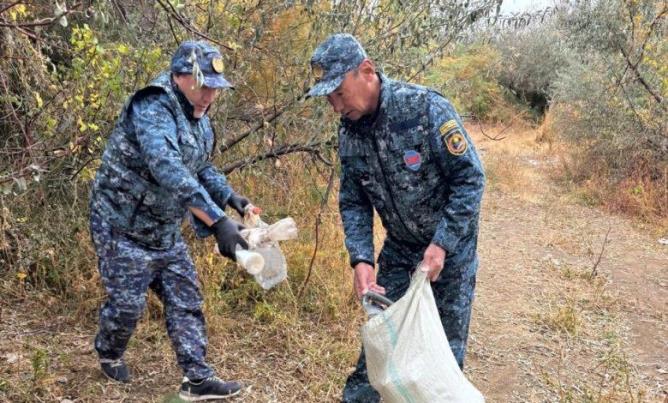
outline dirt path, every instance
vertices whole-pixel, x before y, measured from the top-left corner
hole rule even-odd
[[[516,173],[522,170],[524,180],[504,189],[492,188],[485,197],[480,246],[481,260],[469,358],[469,374],[490,401],[551,401],[665,401],[668,390],[668,247],[658,244],[657,239],[634,227],[631,222],[573,202],[547,178],[545,167],[551,162],[539,148],[519,147],[509,154],[494,149],[495,145],[481,140],[481,148],[489,150],[486,160],[498,159],[513,166]],[[608,231],[607,242],[594,278],[590,278]]]
[[[580,204],[549,179],[548,172],[555,159],[544,148],[536,145],[534,131],[517,132],[502,142],[488,141],[472,128],[488,171],[489,184],[484,201],[480,237],[481,262],[466,372],[490,402],[663,402],[668,390],[668,247],[629,221]],[[63,312],[45,315],[46,307],[58,307],[59,300],[26,295],[23,301],[0,302],[0,401],[62,401],[172,401],[179,373],[159,316],[142,322],[131,342],[130,365],[136,377],[130,385],[119,385],[105,380],[100,374],[90,340],[95,331],[95,300],[86,312]],[[231,318],[215,313],[216,302],[210,303],[210,354],[221,373],[240,377],[254,385],[235,401],[262,402],[335,401],[359,346],[357,328],[363,316],[351,300],[336,307],[339,317],[324,326],[308,317],[285,315],[258,296],[266,310],[255,307],[251,318],[243,310]],[[350,275],[342,270],[336,292],[346,295]],[[594,277],[590,276],[607,233],[607,242]],[[280,302],[281,294],[272,294]]]

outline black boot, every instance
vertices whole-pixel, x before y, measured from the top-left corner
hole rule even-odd
[[[100,359],[101,368],[104,374],[109,378],[116,381],[126,383],[130,381],[130,375],[129,370],[123,359],[119,358],[120,359]]]

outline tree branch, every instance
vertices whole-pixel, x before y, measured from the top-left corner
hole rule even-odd
[[[288,144],[280,146],[268,152],[261,154],[247,157],[237,161],[228,164],[222,167],[223,173],[227,175],[237,169],[239,169],[266,159],[275,159],[282,155],[300,152],[305,152],[318,156],[322,150],[322,147],[335,147],[330,141],[314,141],[306,144]]]
[[[315,221],[315,243],[306,277],[297,295],[297,300],[300,300],[310,280],[314,263],[318,252],[320,240],[320,233],[319,229],[322,221],[322,215],[325,208],[332,188],[336,170],[333,166],[330,171],[327,188],[321,202],[318,214]]]
[[[663,100],[661,96],[654,91],[645,80],[640,73],[636,65],[633,64],[623,46],[619,45],[618,47],[625,59],[629,68],[633,71],[637,79],[642,85],[653,97],[660,105]]]
[[[188,31],[195,35],[213,43],[229,51],[233,50],[232,48],[221,42],[208,36],[191,25],[174,7],[169,1],[165,2],[164,0],[157,0],[158,4],[172,17],[181,25]]]
[[[70,14],[76,12],[81,12],[75,9],[81,6],[81,3],[75,3],[71,8],[66,10],[61,14],[52,17],[34,21],[33,22],[17,23],[8,23],[3,17],[0,21],[0,27],[21,28],[35,27],[42,26],[46,26],[51,25],[62,17]],[[9,8],[14,5],[11,5],[1,11],[0,14]]]
[[[297,101],[299,100],[295,99],[283,107],[272,115],[272,116],[258,124],[232,139],[223,143],[219,149],[221,152],[225,152],[238,143],[247,137],[251,134],[259,130],[264,127],[265,123],[270,123],[279,117],[286,111],[294,105]]]

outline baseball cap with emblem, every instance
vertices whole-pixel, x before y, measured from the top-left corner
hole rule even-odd
[[[312,73],[315,79],[315,84],[311,87],[306,96],[308,97],[319,96],[324,96],[329,94],[339,87],[346,73],[356,68],[367,58],[367,54],[357,39],[353,36],[349,34],[335,34],[329,37],[316,48],[311,59],[311,67]]]
[[[171,71],[174,73],[193,73],[199,76],[198,79],[204,86],[211,88],[233,88],[232,84],[226,80],[223,74],[224,68],[223,60],[220,51],[215,47],[204,41],[184,41],[178,48],[174,54],[171,61]]]

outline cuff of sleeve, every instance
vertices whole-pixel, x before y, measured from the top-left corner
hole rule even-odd
[[[194,230],[197,237],[200,238],[205,238],[211,235],[213,235],[214,231],[191,213],[189,213],[189,220]]]
[[[190,199],[187,204],[188,206],[197,208],[205,212],[214,223],[220,220],[225,214],[223,210],[217,205],[212,201],[208,204],[206,199],[199,194],[194,194]]]
[[[351,268],[353,268],[354,269],[357,264],[363,262],[368,264],[374,267],[374,259],[370,259],[367,257],[359,256],[355,256],[357,257],[351,257],[350,262]]]
[[[444,222],[440,224],[431,242],[440,247],[444,249],[448,254],[452,254],[456,251],[460,238],[447,230],[447,226]]]

